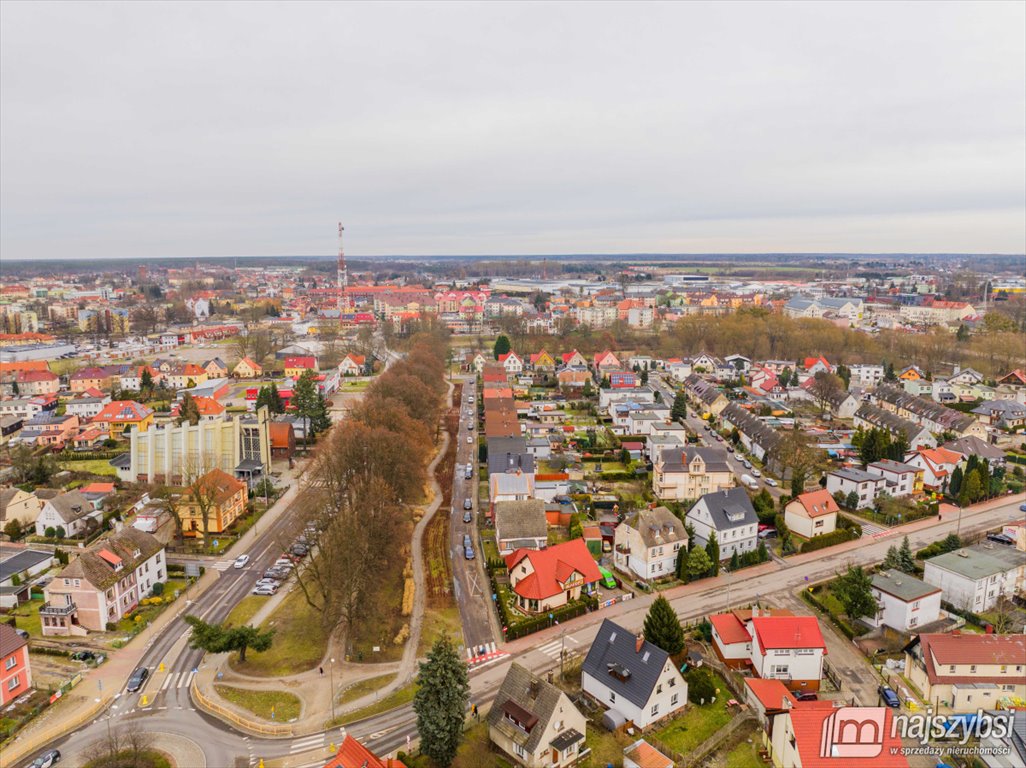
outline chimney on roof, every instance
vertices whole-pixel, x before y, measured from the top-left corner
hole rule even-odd
[[[636,653],[640,653],[642,647],[644,643],[644,636],[639,633],[636,637],[636,645],[635,647]]]

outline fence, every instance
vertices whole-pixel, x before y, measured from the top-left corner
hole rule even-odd
[[[190,690],[194,701],[203,710],[223,720],[227,720],[246,732],[261,736],[273,738],[289,738],[293,736],[293,727],[288,724],[264,724],[250,720],[208,698],[202,691],[200,685],[192,685]]]

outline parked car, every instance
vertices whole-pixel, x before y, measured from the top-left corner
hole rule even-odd
[[[473,547],[465,547],[465,560],[475,560],[475,553]]]
[[[471,480],[473,477],[473,473],[471,469],[467,469],[464,476],[466,480]]]
[[[725,447],[728,453],[734,453],[734,447],[729,442]]]
[[[283,569],[290,571],[295,567],[294,563],[286,557],[281,557],[272,565],[276,568]]]
[[[741,462],[743,466],[747,469],[751,469],[753,467],[752,466],[751,462],[746,459],[742,459]]]
[[[774,479],[766,477],[764,481],[768,486],[773,487],[777,487],[778,483]]]
[[[759,531],[758,538],[763,540],[777,538],[777,531],[773,528],[768,529]]]
[[[135,692],[141,689],[149,675],[149,670],[144,667],[137,667],[132,673],[127,684],[127,692]]]
[[[473,510],[473,505],[472,500],[469,498],[465,498],[463,504],[463,510]]]
[[[262,578],[256,582],[255,586],[272,586],[276,588],[279,586],[279,582],[277,579],[269,578]]]
[[[91,661],[95,659],[96,655],[94,652],[86,650],[80,650],[72,653],[70,657],[72,660],[81,661]]]
[[[237,569],[241,569],[245,567],[248,563],[250,559],[249,554],[242,554],[236,558],[234,562],[233,567]]]
[[[755,478],[761,477],[761,473],[759,469],[755,468],[751,468],[751,473]],[[769,483],[769,480],[767,479],[766,483]],[[748,466],[751,467],[751,465],[749,462]]]
[[[796,699],[799,701],[818,701],[818,695],[813,692],[801,692],[796,695]]]
[[[1019,506],[1019,510],[1025,512],[1026,512],[1026,503],[1024,503]]]
[[[889,687],[884,685],[878,686],[878,692],[885,705],[892,708],[900,708],[900,700],[896,692]]]
[[[473,441],[473,436],[468,435],[466,440],[467,444],[473,444],[474,440]]]
[[[277,586],[269,585],[259,585],[252,590],[252,595],[265,596],[273,596],[278,590]]]
[[[61,754],[59,750],[50,750],[36,758],[31,764],[30,768],[50,768],[61,760]]]
[[[463,545],[466,550],[472,547],[472,540],[470,534],[464,534],[463,541]]]
[[[466,428],[468,432],[473,431],[473,423],[469,421],[467,422]]]
[[[288,576],[283,570],[272,567],[264,571],[263,579],[272,579],[276,581],[282,581]]]
[[[986,535],[987,540],[1004,545],[1014,545],[1015,541],[1011,538],[1003,534],[997,534],[991,533]]]
[[[463,518],[463,523],[471,523],[473,520],[473,515],[472,511],[465,511]]]
[[[710,426],[708,424],[704,424],[703,427],[704,430],[708,432],[709,431],[711,430]]]
[[[309,548],[302,544],[294,544],[290,551],[291,555],[301,558],[306,556],[309,552]]]

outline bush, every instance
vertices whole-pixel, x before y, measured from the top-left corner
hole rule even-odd
[[[849,529],[840,528],[831,533],[816,537],[803,543],[800,551],[803,553],[815,551],[821,549],[861,537],[861,528],[855,536],[855,528]]]
[[[688,697],[691,702],[696,704],[707,703],[711,701],[716,695],[716,688],[711,675],[705,668],[693,668],[687,673],[688,693]]]
[[[159,597],[163,595],[165,590],[165,583],[161,582],[158,582],[153,585],[152,589],[152,593],[154,597]]]

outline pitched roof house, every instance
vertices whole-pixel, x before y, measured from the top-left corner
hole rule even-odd
[[[788,529],[807,539],[833,532],[836,528],[836,524],[839,507],[831,494],[825,488],[816,491],[800,494],[785,506],[785,521]]]
[[[405,764],[398,759],[388,758],[384,760],[378,757],[350,734],[346,734],[339,747],[337,754],[325,764],[323,768],[406,768]]]
[[[980,709],[994,709],[1001,698],[1010,697],[1026,698],[1026,634],[1007,635],[963,633],[957,631],[949,634],[920,634],[905,647],[905,675],[922,692],[925,699],[942,708],[948,708],[958,712],[974,712]]]
[[[237,378],[256,378],[262,375],[264,369],[260,365],[248,357],[243,357],[236,365],[232,372],[233,376]]]
[[[735,486],[735,477],[727,462],[727,453],[723,448],[682,446],[660,450],[655,458],[652,476],[652,488],[656,498],[676,500],[695,499],[706,493],[718,491]]]
[[[746,490],[742,486],[703,495],[686,514],[686,519],[695,529],[695,545],[705,547],[714,532],[717,538],[721,559],[730,559],[734,552],[742,554],[757,549],[757,535],[758,517]]]
[[[87,531],[91,520],[95,522],[102,516],[102,511],[96,510],[88,499],[77,489],[45,500],[35,522],[35,535],[44,536],[47,528],[63,528],[67,537],[78,536]]]
[[[587,721],[565,693],[552,684],[533,674],[519,663],[513,663],[497,693],[488,715],[489,737],[493,744],[518,764],[530,768],[558,768],[575,764],[584,745]]]
[[[500,555],[505,556],[519,549],[540,549],[546,546],[548,529],[544,501],[540,499],[528,499],[520,501],[504,501],[495,503],[493,511],[497,544]]]
[[[518,608],[529,613],[545,612],[580,598],[581,594],[601,579],[601,574],[583,539],[575,539],[541,550],[519,549],[504,558],[509,571],[511,588],[517,597]]]
[[[643,579],[654,579],[674,575],[677,555],[682,547],[687,548],[688,535],[682,522],[664,506],[637,510],[616,527],[614,535],[614,567],[626,573],[632,573]]]
[[[628,721],[642,729],[671,715],[685,707],[687,702],[687,685],[676,666],[665,651],[606,618],[601,624],[582,667],[582,689],[607,709],[603,722],[616,728]]]

